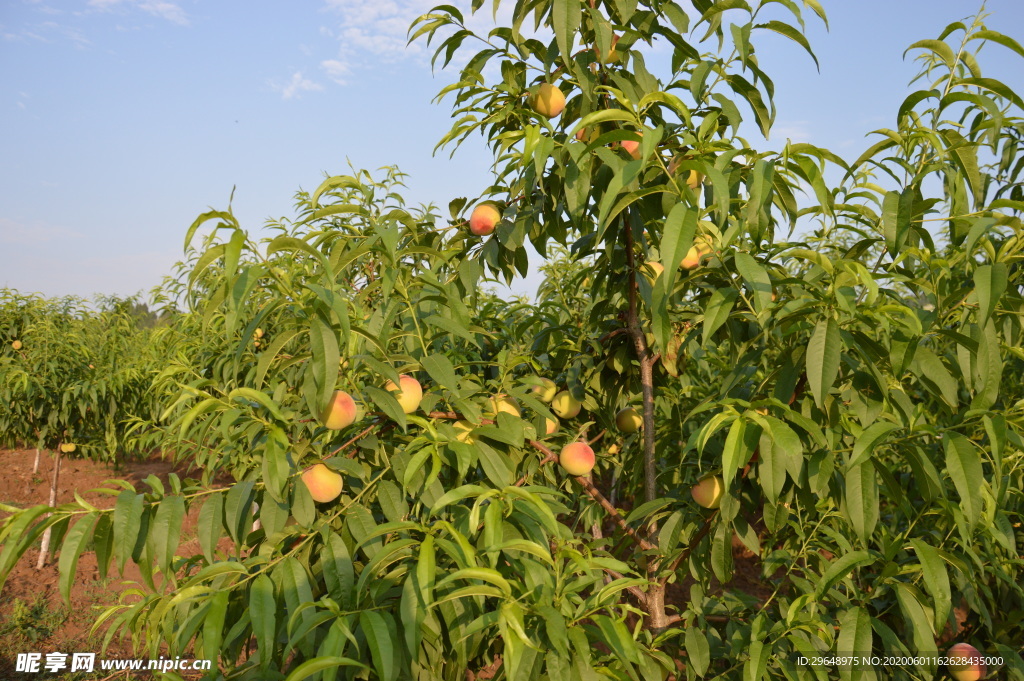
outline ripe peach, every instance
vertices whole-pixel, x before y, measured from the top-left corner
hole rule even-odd
[[[390,380],[385,384],[384,389],[394,394],[405,414],[410,414],[414,412],[418,409],[423,395],[421,384],[414,378],[404,374],[400,376],[400,387]]]
[[[545,435],[551,435],[558,431],[560,426],[559,422],[555,419],[545,419]]]
[[[577,476],[587,475],[593,468],[595,464],[595,454],[592,448],[584,442],[575,442],[568,445],[562,449],[559,455],[559,463],[570,475]]]
[[[947,667],[952,677],[957,681],[977,681],[986,675],[987,669],[980,651],[970,644],[961,642],[955,644],[947,651],[946,656],[953,659]]]
[[[703,477],[696,485],[691,488],[691,493],[697,504],[705,508],[712,509],[719,508],[724,490],[723,482],[721,478],[714,475]]]
[[[541,385],[534,385],[531,390],[538,399],[549,404],[557,392],[557,385],[551,379],[545,378],[541,378]]]
[[[489,398],[489,408],[491,413],[496,416],[501,412],[505,412],[517,417],[521,415],[518,404],[514,398],[504,394],[500,394],[493,397]]]
[[[628,407],[617,412],[615,420],[616,426],[621,432],[629,434],[637,432],[642,424],[642,418],[635,408]]]
[[[322,463],[318,463],[305,471],[301,475],[301,479],[309,491],[312,498],[319,503],[328,502],[337,498],[341,493],[343,480],[341,475],[332,470]]]
[[[262,328],[257,328],[254,333],[255,338],[258,339],[262,339],[264,335],[264,330],[263,332]]]
[[[64,443],[60,445],[60,451],[63,453],[74,453],[77,448],[75,444],[71,443]]]
[[[613,35],[611,47],[605,55],[602,55],[597,45],[594,46],[594,54],[598,61],[603,64],[609,64],[618,62],[619,55],[616,49],[616,46],[620,36],[616,35]]]
[[[679,265],[684,269],[690,270],[699,266],[702,260],[707,256],[711,254],[713,249],[707,240],[698,238],[691,247]]]
[[[551,408],[554,413],[561,418],[573,418],[578,415],[581,409],[581,402],[577,400],[567,391],[561,391],[551,400]]]
[[[490,203],[481,203],[474,208],[469,221],[469,229],[471,233],[477,236],[485,236],[490,235],[494,231],[497,224],[501,218],[501,214],[497,207]]]
[[[11,343],[11,347],[16,351],[21,350],[23,346],[22,342],[19,340],[15,340]]]
[[[537,113],[548,118],[552,118],[556,117],[564,110],[566,102],[565,96],[557,86],[547,83],[543,83],[532,90],[528,100],[529,106]]]
[[[331,401],[326,409],[325,409],[321,419],[325,427],[331,430],[340,430],[345,428],[355,422],[357,413],[357,407],[355,402],[351,395],[343,391],[336,391]]]
[[[695,190],[699,188],[703,181],[704,175],[695,170],[690,170],[686,180],[687,185],[690,189]]]
[[[656,261],[648,261],[641,267],[641,273],[647,280],[652,287],[664,271],[664,266],[660,263]]]
[[[639,160],[641,156],[640,142],[635,140],[623,140],[620,144],[621,148],[625,150],[634,160]]]
[[[465,444],[473,444],[475,441],[471,434],[471,432],[474,428],[473,424],[466,420],[460,420],[455,423],[453,427],[457,431],[456,440]]]

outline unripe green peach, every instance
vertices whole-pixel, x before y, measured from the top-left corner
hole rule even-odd
[[[481,203],[474,208],[469,221],[469,229],[471,233],[477,236],[486,236],[492,234],[501,218],[501,214],[493,204],[489,203]]]
[[[617,427],[621,432],[629,434],[637,432],[642,424],[642,418],[635,408],[628,407],[619,411],[616,415],[615,421]]]
[[[331,501],[337,498],[341,493],[343,480],[341,475],[332,470],[322,463],[318,463],[302,473],[301,480],[306,486],[314,500],[322,503]]]
[[[541,385],[534,385],[531,390],[538,399],[549,404],[557,392],[557,385],[551,379],[545,378],[541,378]]]
[[[698,505],[710,509],[717,509],[720,505],[724,489],[723,481],[719,476],[711,475],[703,478],[695,485],[691,489],[691,495]]]
[[[946,656],[951,662],[947,667],[952,677],[957,681],[977,681],[985,677],[987,669],[980,651],[970,644],[961,642],[955,644],[947,651]]]
[[[357,413],[357,407],[355,402],[351,395],[343,391],[336,391],[333,396],[330,403],[322,415],[322,420],[325,427],[331,430],[340,430],[345,428],[355,422]]]
[[[557,116],[564,110],[566,102],[565,96],[557,86],[548,83],[544,83],[534,88],[529,97],[528,102],[531,108],[539,114],[548,118],[553,118]]]
[[[404,374],[400,376],[400,387],[390,380],[385,384],[384,389],[393,393],[400,405],[404,413],[410,414],[416,411],[419,407],[423,394],[421,384],[414,378]]]
[[[593,450],[589,445],[584,442],[575,442],[568,445],[561,450],[559,457],[559,463],[570,475],[577,476],[587,475],[593,468],[595,464],[595,455]]]
[[[561,418],[573,418],[579,414],[582,405],[580,401],[576,400],[568,391],[561,391],[551,400],[551,408],[554,413]]]

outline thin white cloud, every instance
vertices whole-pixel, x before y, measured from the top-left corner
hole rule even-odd
[[[347,83],[346,78],[352,69],[346,64],[334,58],[329,60],[325,60],[320,63],[320,67],[325,73],[327,77],[336,83],[343,85]]]
[[[84,236],[80,233],[66,228],[46,225],[41,223],[29,224],[19,222],[6,218],[0,218],[0,243],[13,245],[30,246],[53,241],[58,239],[79,238]]]
[[[100,11],[110,11],[119,6],[133,7],[152,15],[178,25],[186,26],[190,23],[186,12],[175,2],[168,0],[88,0],[88,6]]]
[[[273,86],[280,91],[283,99],[288,100],[299,96],[303,92],[324,90],[322,85],[303,76],[301,72],[297,71],[292,76],[289,82],[283,86]]]
[[[437,0],[376,0],[372,2],[365,0],[325,0],[325,11],[334,20],[331,25],[321,27],[320,33],[337,41],[338,46],[336,55],[319,63],[329,79],[341,84],[347,83],[346,76],[370,62],[387,64],[412,59],[426,65],[440,41],[436,40],[429,48],[423,38],[407,45],[409,27],[416,18],[427,13],[437,5]],[[458,0],[450,3],[462,11],[467,27],[483,36],[495,25],[491,12],[485,9],[475,14],[471,13],[469,0]],[[498,24],[507,24],[510,20],[512,8],[507,3],[499,8]],[[467,58],[471,51],[463,51],[463,56]]]

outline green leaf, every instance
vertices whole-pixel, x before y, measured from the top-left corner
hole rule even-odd
[[[951,609],[951,596],[950,585],[946,568],[944,562],[935,548],[922,540],[914,538],[910,540],[921,564],[925,585],[933,600],[934,606],[934,619],[936,631],[941,631],[945,625]]]
[[[197,532],[202,552],[208,563],[215,563],[214,552],[222,534],[223,524],[223,513],[224,495],[220,493],[215,493],[206,500],[200,510],[197,526]]]
[[[709,339],[728,319],[739,294],[735,288],[719,288],[712,294],[707,303],[704,312],[704,320],[702,330],[702,345],[706,346]]]
[[[373,386],[366,386],[363,393],[370,398],[372,402],[392,420],[396,422],[403,430],[407,427],[407,422],[406,415],[397,400],[392,393]]]
[[[123,575],[127,559],[133,555],[141,525],[144,497],[131,490],[125,490],[119,494],[114,511],[114,555],[118,563],[119,572]]]
[[[314,317],[311,321],[309,330],[312,359],[309,365],[318,392],[317,397],[316,414],[321,414],[331,401],[337,379],[340,354],[337,336],[333,329],[318,317]]]
[[[856,663],[852,665],[839,665],[839,678],[843,681],[851,681],[870,678],[863,673],[870,667],[861,660],[872,653],[872,634],[871,619],[868,613],[864,608],[855,606],[842,613],[839,617],[839,632],[836,645],[836,652],[841,655],[851,655],[856,659]]]
[[[58,565],[60,580],[60,592],[66,604],[70,605],[70,589],[75,577],[78,562],[82,552],[91,539],[93,530],[98,517],[96,513],[89,513],[80,519],[68,532],[61,547]]]
[[[210,600],[210,605],[203,622],[202,648],[204,656],[209,659],[215,660],[220,656],[223,631],[231,591],[227,589],[222,589],[214,592]]]
[[[347,546],[340,536],[324,527],[324,532],[328,533],[321,553],[321,561],[323,568],[324,580],[329,595],[345,609],[352,609],[355,604],[354,596],[352,592],[355,582],[354,566]]]
[[[358,661],[350,658],[337,656],[318,656],[318,657],[305,661],[289,673],[285,681],[302,681],[320,673],[326,670],[344,666],[355,666],[369,671],[369,667]]]
[[[241,545],[247,535],[252,523],[252,509],[254,482],[250,480],[234,483],[227,493],[224,508],[225,521],[229,534],[237,546]]]
[[[395,681],[399,670],[396,661],[390,630],[384,615],[379,612],[371,610],[364,610],[359,613],[359,623],[367,642],[375,670],[382,681]]]
[[[808,383],[816,402],[819,407],[823,406],[824,399],[832,387],[838,375],[840,364],[842,342],[838,325],[833,319],[819,321],[807,346],[806,359],[806,368]]]
[[[1006,263],[999,262],[992,265],[982,265],[975,269],[973,276],[975,291],[978,301],[978,325],[983,328],[994,311],[999,300],[1006,290],[1008,275]]]
[[[872,456],[874,448],[890,433],[894,430],[899,429],[897,425],[890,422],[881,421],[873,424],[862,432],[858,437],[853,449],[849,463],[847,465],[847,470],[862,463]]]
[[[936,387],[939,395],[945,403],[955,410],[958,406],[959,402],[958,398],[959,386],[941,359],[927,347],[920,344],[916,349],[911,368],[914,374]]]
[[[183,520],[185,513],[185,502],[183,497],[176,495],[164,497],[160,502],[155,515],[153,529],[151,536],[155,542],[155,555],[156,563],[163,572],[167,573],[170,569],[172,560],[179,543]]]
[[[457,376],[454,367],[449,359],[444,354],[432,354],[421,360],[421,365],[428,373],[436,384],[455,393],[459,392],[459,385]]]
[[[553,0],[551,7],[551,14],[552,26],[563,62],[567,65],[573,63],[572,52],[575,36],[580,26],[582,14],[580,0]]]
[[[814,599],[819,600],[824,599],[828,591],[857,567],[874,563],[876,559],[867,550],[860,550],[847,553],[833,561],[819,580],[814,592]]]
[[[947,473],[953,482],[961,501],[960,506],[969,524],[974,527],[980,519],[983,507],[982,488],[985,483],[980,451],[964,436],[958,433],[946,432],[943,438],[945,448]]]
[[[686,627],[684,638],[684,642],[689,662],[697,676],[702,677],[706,674],[710,663],[710,648],[705,633],[697,626],[691,625]]]
[[[788,38],[803,47],[812,58],[819,71],[820,71],[820,65],[806,37],[797,29],[783,22],[774,20],[765,23],[755,25],[754,28],[761,28],[773,31]]]
[[[249,609],[253,630],[257,643],[257,648],[260,652],[261,668],[268,668],[274,657],[274,647],[276,635],[277,615],[274,592],[274,584],[265,573],[261,573],[255,579],[250,587],[249,600]]]
[[[849,469],[846,474],[846,495],[845,500],[846,514],[857,536],[863,543],[867,544],[876,527],[879,516],[879,498],[875,468],[870,459],[863,463]]]

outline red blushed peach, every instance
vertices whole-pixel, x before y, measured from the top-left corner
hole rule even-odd
[[[708,476],[703,478],[695,485],[691,488],[691,493],[697,504],[705,508],[712,509],[719,508],[724,490],[723,480],[717,476]]]
[[[595,454],[592,448],[584,442],[575,442],[568,445],[561,450],[559,457],[559,463],[568,474],[575,476],[580,476],[587,475],[593,468],[595,464]]]
[[[961,642],[953,645],[945,654],[951,660],[947,667],[952,677],[957,681],[977,681],[985,677],[987,669],[980,651],[970,644]]]
[[[354,400],[351,395],[343,391],[336,391],[330,403],[322,415],[322,420],[325,427],[331,430],[342,430],[356,421],[357,407]]]
[[[477,236],[486,236],[493,233],[497,224],[501,218],[501,214],[494,205],[487,203],[476,205],[471,215],[469,222],[469,229],[471,233]]]
[[[342,476],[329,468],[324,464],[320,463],[313,466],[302,473],[301,479],[309,491],[314,501],[322,503],[332,501],[338,497],[342,490]]]
[[[416,411],[419,407],[423,394],[421,384],[414,378],[404,374],[400,376],[400,387],[395,385],[394,381],[389,381],[385,384],[384,389],[392,393],[399,403],[404,413],[410,414]]]
[[[633,140],[623,140],[620,144],[621,148],[627,152],[634,160],[639,160],[641,156],[640,142]]]

